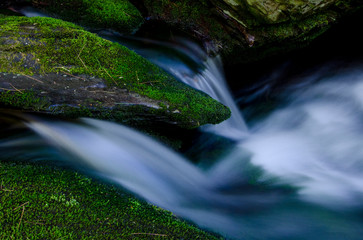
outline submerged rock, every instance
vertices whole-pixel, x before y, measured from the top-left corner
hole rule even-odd
[[[159,68],[135,53],[120,45],[101,38],[73,24],[56,19],[44,18],[9,17],[0,14],[0,105],[19,108],[26,110],[48,113],[71,117],[78,117],[85,116],[106,119],[112,119],[133,125],[139,122],[158,121],[170,123],[186,128],[190,128],[209,123],[215,124],[227,119],[230,115],[229,109],[200,91],[195,90],[176,80]]]

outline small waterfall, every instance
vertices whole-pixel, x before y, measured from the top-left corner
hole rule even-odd
[[[194,88],[202,91],[206,93],[213,98],[217,100],[230,108],[231,112],[231,117],[227,120],[217,125],[211,125],[201,127],[205,131],[211,132],[234,140],[242,140],[248,136],[248,132],[247,127],[239,109],[238,108],[232,96],[226,83],[225,78],[223,72],[221,60],[219,56],[213,58],[208,58],[204,63],[204,68],[202,72],[196,75],[192,78],[184,76],[178,76],[178,71],[173,71],[175,76],[182,81],[188,85]]]
[[[218,125],[218,127],[211,125],[202,127],[204,130],[210,132],[229,138],[236,140],[240,140],[244,138],[248,135],[247,127],[243,118],[229,90],[224,77],[222,62],[218,56],[214,58],[208,57],[202,49],[195,43],[186,39],[176,37],[174,43],[167,42],[129,36],[123,36],[113,31],[104,29],[96,32],[101,36],[107,39],[121,44],[127,46],[173,75],[179,80],[196,89],[201,90],[230,108],[232,115],[228,120]],[[37,17],[35,16],[47,17],[47,15],[37,9],[30,7],[24,7],[18,10],[12,9],[29,17]]]
[[[363,147],[360,140],[363,132],[360,121],[363,116],[363,99],[361,95],[363,87],[363,71],[350,69],[351,74],[344,72],[339,75],[331,76],[312,86],[307,85],[301,90],[289,91],[290,102],[286,107],[280,108],[261,121],[256,122],[251,129],[248,137],[238,143],[233,151],[205,171],[173,151],[140,133],[115,123],[91,119],[81,119],[78,123],[49,120],[24,115],[19,117],[23,123],[37,135],[29,138],[3,139],[0,143],[1,158],[14,158],[14,156],[37,160],[58,159],[66,159],[73,165],[89,173],[117,183],[149,201],[201,226],[220,233],[231,239],[307,239],[316,238],[337,240],[344,239],[358,240],[363,233],[360,215],[363,197],[363,181],[360,174],[363,167]],[[58,151],[51,150],[34,152],[40,146],[58,149]]]
[[[192,221],[202,227],[222,234],[229,239],[310,239],[318,236],[323,239],[357,239],[363,232],[359,225],[363,222],[349,211],[358,211],[362,206],[360,196],[362,192],[360,173],[362,162],[357,153],[356,158],[345,160],[346,154],[353,150],[363,149],[357,141],[359,133],[353,134],[354,138],[349,140],[350,135],[343,140],[348,140],[346,149],[344,144],[334,152],[323,154],[319,159],[309,158],[314,150],[320,146],[309,149],[312,145],[299,145],[295,139],[302,135],[294,132],[285,135],[278,132],[262,130],[262,127],[246,140],[241,142],[227,157],[222,158],[213,166],[205,170],[201,169],[167,147],[144,135],[126,127],[115,123],[92,119],[81,119],[77,122],[68,122],[42,119],[38,117],[21,115],[22,122],[37,135],[24,138],[11,138],[0,142],[0,154],[2,158],[14,159],[14,156],[36,160],[59,159],[66,160],[74,166],[88,173],[119,184],[152,203],[171,211],[178,216]],[[333,209],[307,204],[311,199],[304,196],[305,189],[323,206],[327,205]],[[34,152],[34,148],[41,146],[57,149],[53,150]],[[331,163],[324,157],[336,155]],[[286,151],[284,146],[296,146]],[[329,204],[336,201],[339,207]],[[334,143],[340,140],[329,139]],[[314,162],[321,159],[325,162]]]
[[[35,8],[28,6],[23,6],[19,8],[17,7],[10,7],[9,9],[15,12],[22,14],[27,17],[50,17],[50,15],[43,12]]]
[[[241,113],[230,92],[225,79],[222,62],[219,56],[215,57],[208,57],[205,53],[198,45],[188,40],[180,38],[174,38],[175,44],[153,40],[127,37],[119,38],[104,36],[109,39],[126,45],[174,76],[178,80],[194,88],[204,92],[215,99],[227,106],[231,109],[231,117],[217,126],[211,125],[202,127],[204,131],[211,132],[235,140],[241,140],[248,136],[248,129]],[[134,43],[143,42],[143,45],[138,45]],[[145,48],[145,42],[151,46]],[[132,43],[124,40],[132,40]]]
[[[323,239],[338,240],[342,239],[359,240],[363,234],[362,221],[363,180],[361,174],[363,167],[362,121],[363,113],[363,78],[362,65],[349,68],[341,72],[337,71],[332,74],[317,74],[313,76],[320,82],[302,79],[298,89],[288,89],[284,96],[288,104],[275,110],[261,120],[248,124],[252,126],[248,132],[243,118],[226,86],[219,58],[207,58],[195,44],[166,44],[150,40],[153,49],[135,48],[138,53],[149,58],[182,81],[207,93],[231,108],[233,117],[224,123],[214,126],[207,126],[203,129],[236,141],[236,146],[228,155],[222,157],[208,169],[204,170],[192,164],[185,158],[152,139],[119,124],[91,119],[82,119],[77,122],[52,121],[32,116],[20,116],[22,123],[32,130],[34,135],[24,138],[0,140],[0,156],[4,158],[16,156],[36,160],[54,158],[66,159],[72,164],[88,172],[119,184],[149,201],[199,225],[233,239]],[[154,52],[154,46],[174,49],[171,56],[167,51]],[[34,146],[58,149],[45,152],[34,152]],[[175,52],[187,54],[183,60],[175,56]],[[189,59],[185,65],[185,58]]]

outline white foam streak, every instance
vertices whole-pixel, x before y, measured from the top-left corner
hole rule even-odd
[[[250,138],[239,145],[252,153],[252,163],[260,166],[270,174],[277,176],[288,183],[301,187],[300,194],[303,199],[325,205],[337,207],[345,207],[362,206],[363,194],[363,181],[361,173],[363,169],[363,144],[362,140],[363,132],[361,121],[363,114],[361,94],[357,94],[357,89],[363,85],[363,73],[358,73],[359,79],[356,74],[351,76],[338,76],[336,81],[331,80],[293,95],[294,99],[288,106],[275,112],[256,126]]]
[[[201,128],[205,131],[212,132],[219,135],[236,140],[240,140],[245,138],[248,134],[247,127],[243,118],[232,96],[226,83],[225,78],[223,73],[222,64],[219,56],[214,58],[209,58],[204,62],[205,69],[201,73],[191,77],[187,75],[183,74],[179,71],[170,67],[169,71],[171,72],[179,79],[188,85],[194,88],[202,91],[206,93],[213,98],[217,100],[230,108],[232,113],[231,117],[218,125],[219,126],[213,125],[204,126]]]
[[[50,15],[43,12],[35,8],[31,7],[23,7],[20,9],[11,9],[14,10],[16,12],[23,14],[24,16],[31,17],[50,17]]]
[[[229,138],[236,140],[240,140],[244,138],[248,135],[248,130],[242,115],[230,92],[225,79],[222,62],[219,56],[215,57],[208,57],[198,45],[188,40],[181,38],[176,38],[178,44],[177,45],[164,42],[145,39],[132,38],[133,40],[142,41],[146,41],[150,44],[154,44],[156,47],[160,47],[175,51],[185,56],[193,65],[194,69],[186,64],[186,60],[178,58],[172,55],[151,49],[143,49],[142,47],[130,46],[135,49],[135,51],[174,76],[177,79],[194,88],[204,92],[213,98],[219,101],[231,109],[232,114],[229,119],[221,123],[217,127],[213,125],[203,126],[203,130],[210,132]],[[195,70],[200,68],[203,70]]]
[[[235,221],[234,212],[243,211],[257,204],[271,204],[275,199],[264,199],[257,194],[244,193],[240,194],[225,194],[219,190],[213,179],[196,166],[151,138],[128,128],[114,123],[91,119],[82,119],[83,125],[66,122],[53,122],[31,118],[27,120],[28,127],[44,138],[49,143],[73,157],[73,163],[81,163],[85,167],[98,175],[121,185],[152,203],[169,210],[177,215],[196,222],[198,225],[236,237],[242,232],[240,225]]]
[[[169,192],[168,196],[173,196],[178,199],[178,195],[175,191],[175,185],[187,191],[193,192],[200,188],[206,188],[207,184],[207,180],[201,171],[182,159],[181,157],[161,145],[134,131],[125,127],[111,123],[88,119],[82,120],[96,128],[94,130],[69,123],[29,122],[29,127],[47,139],[56,146],[76,156],[83,161],[92,169],[96,170],[106,177],[116,178],[122,176],[118,181],[131,190],[138,193],[142,192],[143,196],[155,203],[159,202],[161,195],[166,196],[165,193]],[[174,160],[171,162],[160,160],[166,158]],[[176,199],[170,199],[170,204]],[[141,187],[144,191],[139,191]]]

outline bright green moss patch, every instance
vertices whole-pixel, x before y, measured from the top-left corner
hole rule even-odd
[[[229,109],[203,93],[195,90],[176,80],[159,68],[132,51],[120,45],[101,38],[94,34],[90,33],[75,25],[59,20],[48,18],[3,17],[0,20],[0,72],[28,75],[39,74],[43,75],[62,72],[66,74],[76,75],[83,74],[100,78],[108,81],[108,86],[112,86],[142,95],[155,101],[159,101],[159,106],[170,119],[185,127],[195,127],[208,123],[216,124],[226,119],[231,115]]]
[[[138,200],[128,193],[114,187],[100,183],[79,173],[54,167],[43,166],[39,164],[0,162],[0,239],[127,239],[221,239],[200,230],[174,217],[171,213],[142,201]]]
[[[123,33],[131,33],[143,23],[143,19],[139,11],[127,0],[42,0],[41,4],[36,4],[40,1],[33,1],[33,4],[37,5],[56,17],[88,27],[97,28],[111,28]]]
[[[4,92],[0,92],[0,106],[5,107],[9,107],[9,106],[26,110],[30,110],[39,111],[43,110],[49,107],[49,103],[45,100],[37,97],[34,94],[34,92],[22,92],[10,91],[6,91]]]

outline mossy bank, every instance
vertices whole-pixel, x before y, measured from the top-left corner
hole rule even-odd
[[[108,119],[114,119],[121,122],[154,120],[167,122],[186,128],[192,128],[209,123],[216,124],[230,117],[230,110],[226,107],[203,93],[195,90],[176,80],[171,76],[139,55],[120,45],[101,38],[73,24],[52,18],[31,18],[0,15],[0,78],[1,104],[9,107],[26,108],[30,110],[76,117],[84,116]]]
[[[223,239],[207,233],[178,219],[171,213],[137,199],[128,193],[118,188],[101,183],[79,173],[62,168],[46,166],[34,163],[28,163],[0,162],[0,223],[1,227],[0,239],[211,239]]]

